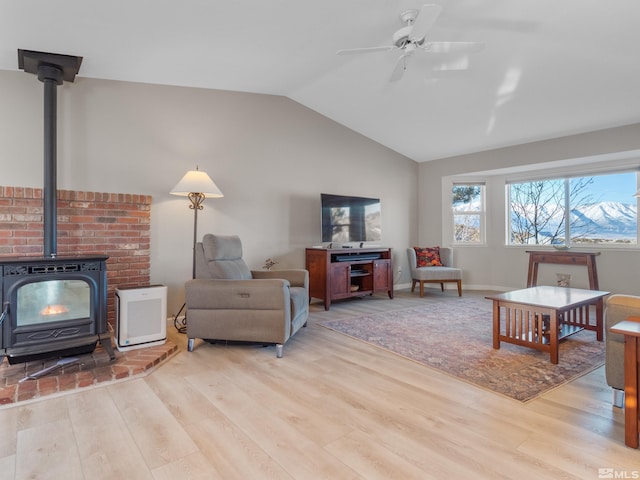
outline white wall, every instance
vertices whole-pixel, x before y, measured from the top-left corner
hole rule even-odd
[[[528,255],[524,252],[532,247],[505,246],[505,218],[504,171],[550,168],[558,169],[613,168],[617,165],[640,166],[640,124],[605,130],[439,160],[420,165],[419,210],[419,241],[422,245],[451,244],[450,236],[443,233],[451,206],[445,204],[450,197],[451,179],[463,177],[487,180],[487,242],[481,246],[459,246],[455,248],[456,264],[464,269],[464,284],[472,288],[503,289],[526,288]],[[640,248],[601,247],[592,249],[575,249],[602,252],[597,261],[600,289],[617,293],[640,294]],[[572,286],[587,288],[586,268],[542,265],[539,274],[539,284],[555,284],[555,273],[572,273]],[[538,250],[550,247],[537,247]]]
[[[249,267],[259,269],[268,256],[279,262],[276,268],[304,268],[304,248],[320,242],[320,192],[382,198],[383,244],[394,249],[394,258],[406,273],[404,248],[417,240],[417,163],[402,156],[286,98],[275,96],[97,80],[78,77],[75,82],[58,87],[58,189],[144,194],[153,196],[151,223],[151,282],[169,285],[169,310],[175,312],[183,301],[183,284],[191,275],[193,215],[187,199],[167,194],[184,174],[197,166],[213,178],[226,197],[206,200],[199,217],[199,237],[208,232],[241,235]],[[42,142],[43,86],[34,75],[0,70],[0,185],[42,187]],[[408,281],[405,273],[399,281]]]

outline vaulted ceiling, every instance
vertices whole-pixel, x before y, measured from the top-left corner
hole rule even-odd
[[[425,2],[402,0],[224,0],[106,0],[0,0],[0,70],[18,70],[17,48],[83,56],[79,77],[83,77],[284,95],[418,162],[640,122],[640,3],[636,0],[456,0],[430,2],[442,5],[442,12],[426,35],[426,41],[481,42],[485,48],[474,54],[433,53],[417,48],[399,81],[389,81],[402,51],[395,49],[355,55],[335,55],[339,49],[393,45],[393,33],[404,26],[399,15],[409,9],[420,9]],[[453,65],[467,65],[466,70],[447,70]]]

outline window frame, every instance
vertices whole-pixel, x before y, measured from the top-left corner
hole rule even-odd
[[[558,172],[542,175],[522,175],[512,178],[505,178],[504,186],[505,230],[505,247],[552,247],[552,243],[512,243],[511,199],[510,197],[511,185],[547,181],[563,181],[565,186],[564,204],[565,216],[565,225],[564,229],[565,237],[569,242],[564,243],[571,247],[579,247],[593,246],[599,248],[627,248],[636,249],[640,247],[640,202],[640,198],[636,196],[636,237],[635,242],[592,242],[577,243],[571,242],[571,223],[570,219],[571,211],[570,197],[567,192],[572,179],[604,176],[620,174],[636,174],[636,194],[640,185],[640,168],[636,167],[626,167],[628,168],[599,169],[568,173]]]
[[[482,181],[452,181],[449,193],[449,199],[452,231],[451,234],[451,241],[452,245],[461,246],[477,246],[486,244],[487,226],[486,220],[487,216],[486,191],[486,182]],[[479,210],[470,211],[457,211],[454,206],[453,201],[453,190],[457,187],[480,187],[480,194],[479,196],[480,206]],[[461,241],[456,239],[456,216],[478,217],[478,223],[479,237],[477,241]]]

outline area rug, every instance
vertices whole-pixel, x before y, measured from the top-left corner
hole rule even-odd
[[[439,370],[475,385],[522,402],[526,402],[569,382],[599,367],[604,364],[605,348],[604,342],[597,342],[595,332],[583,331],[570,337],[560,344],[559,365],[550,364],[549,354],[516,345],[501,343],[501,348],[497,350],[492,348],[492,302],[481,298],[463,297],[443,303],[425,301],[425,305],[417,307],[318,323],[324,327],[385,349],[414,361]]]

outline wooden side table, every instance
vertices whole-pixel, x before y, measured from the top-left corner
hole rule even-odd
[[[527,289],[537,285],[538,264],[545,264],[583,265],[587,268],[590,290],[599,290],[599,287],[595,257],[601,254],[598,252],[583,252],[561,251],[526,251],[529,255],[529,265],[527,281]]]
[[[632,448],[638,448],[639,444],[639,434],[640,426],[639,407],[638,405],[640,398],[639,388],[640,384],[640,317],[629,317],[629,319],[619,323],[610,328],[611,332],[618,333],[624,335],[625,344],[624,349],[624,368],[625,390],[625,444]]]

